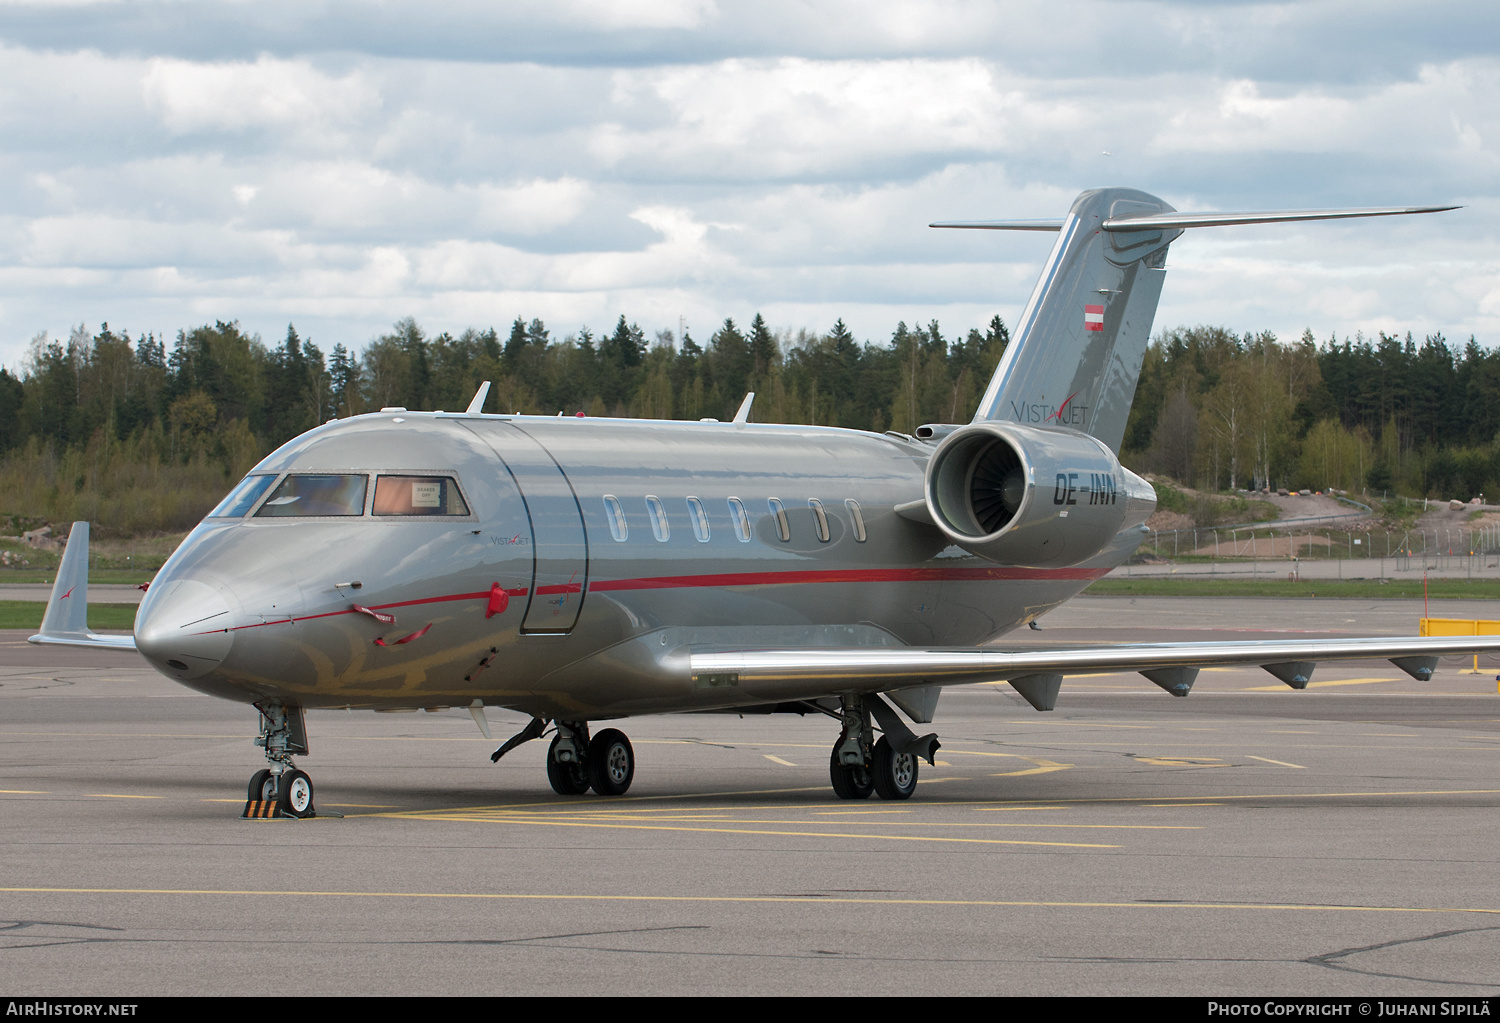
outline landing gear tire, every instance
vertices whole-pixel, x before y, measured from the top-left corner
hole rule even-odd
[[[308,775],[300,770],[288,770],[281,775],[277,798],[279,811],[285,815],[299,818],[314,817],[313,794],[313,785]]]
[[[849,767],[841,764],[837,744],[832,753],[830,763],[830,777],[835,794],[842,799],[867,799],[875,787],[870,771],[863,767]]]
[[[589,774],[584,766],[573,762],[563,763],[556,759],[556,751],[559,739],[555,736],[548,752],[547,763],[547,776],[552,788],[557,794],[566,796],[581,795],[588,791],[590,784]]]
[[[616,729],[605,729],[596,735],[590,743],[587,764],[590,782],[595,792],[602,796],[619,796],[625,794],[633,780],[634,766],[633,750],[626,736]]]
[[[270,799],[274,797],[274,789],[272,784],[270,771],[265,768],[254,773],[248,785],[247,799],[253,801]]]
[[[911,797],[917,785],[919,764],[917,755],[909,753],[896,753],[886,737],[882,736],[876,743],[873,752],[872,772],[874,789],[883,800],[903,800]]]

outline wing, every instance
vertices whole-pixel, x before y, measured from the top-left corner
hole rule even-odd
[[[916,687],[1008,681],[1039,710],[1051,710],[1063,677],[1072,674],[1136,671],[1176,696],[1186,696],[1199,670],[1209,666],[1259,665],[1294,689],[1305,688],[1317,662],[1385,658],[1420,681],[1430,678],[1441,656],[1500,651],[1500,636],[1460,636],[1094,646],[1070,649],[1008,651],[986,648],[841,648],[690,651],[689,662],[695,685],[736,685],[745,693],[771,701],[807,699],[809,694],[829,695],[841,692],[879,692]]]
[[[89,536],[89,523],[80,521],[73,524],[39,633],[30,637],[28,641],[33,644],[78,646],[119,649],[135,649],[134,635],[102,635],[91,632],[87,626],[87,579]]]

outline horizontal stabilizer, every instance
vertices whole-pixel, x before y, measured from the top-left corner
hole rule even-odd
[[[1029,220],[978,221],[960,222],[940,222],[929,224],[931,228],[1052,232],[1060,231],[1064,223],[1062,219],[1035,219]]]
[[[1116,216],[1103,220],[1099,227],[1112,232],[1152,229],[1159,230],[1360,218],[1440,212],[1463,208],[1459,206],[1406,206],[1312,210],[1173,213]],[[929,224],[930,228],[1052,232],[1060,231],[1064,223],[1063,219],[1015,219],[1009,220],[936,222]]]
[[[1099,225],[1106,231],[1114,232],[1150,229],[1164,230],[1203,227],[1345,219],[1441,212],[1462,208],[1458,206],[1408,206],[1288,211],[1215,212],[1193,213],[1176,212],[1155,214],[1116,216],[1105,220]]]

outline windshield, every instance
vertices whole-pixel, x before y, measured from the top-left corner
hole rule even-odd
[[[277,477],[273,475],[251,475],[242,480],[216,508],[209,513],[209,517],[243,517]]]
[[[363,475],[322,475],[307,474],[288,476],[274,492],[257,513],[256,517],[323,516],[357,516],[363,514],[367,477]]]

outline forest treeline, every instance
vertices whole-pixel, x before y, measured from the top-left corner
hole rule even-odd
[[[322,422],[394,405],[415,409],[464,409],[482,380],[493,381],[486,412],[728,420],[748,390],[757,392],[752,420],[909,432],[922,423],[967,421],[1010,338],[1001,317],[949,339],[936,321],[914,327],[901,323],[882,343],[859,342],[840,320],[827,333],[772,331],[759,314],[742,326],[728,319],[702,343],[661,330],[650,337],[623,315],[608,334],[582,329],[558,338],[539,319],[517,319],[506,334],[491,329],[429,335],[407,318],[356,353],[336,344],[327,354],[293,327],[273,346],[226,320],[179,332],[169,351],[162,337],[79,327],[65,340],[38,335],[18,372],[0,369],[0,514],[22,523],[89,518],[107,532],[130,533],[188,528],[251,466],[277,445]],[[1323,487],[1468,497],[1489,487],[1500,494],[1500,356],[1471,341],[1459,349],[1440,336],[1312,339],[1283,344],[1269,334],[1239,335],[1221,328],[1197,327],[1164,331],[1149,347],[1122,454],[1125,464],[1210,490],[1254,486]]]

